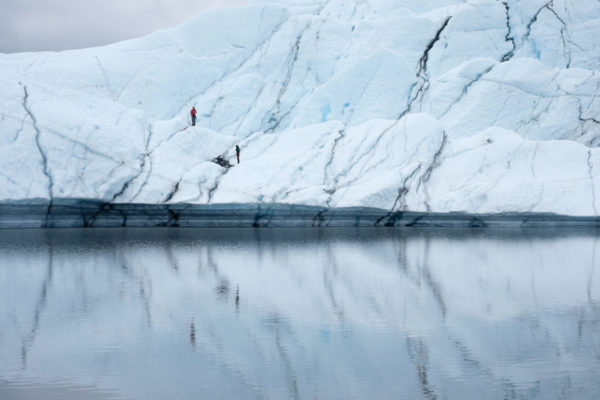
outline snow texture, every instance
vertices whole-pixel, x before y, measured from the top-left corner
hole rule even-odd
[[[545,212],[582,216],[599,216],[600,175],[600,3],[596,0],[519,1],[515,0],[384,0],[330,1],[257,1],[246,7],[209,11],[173,29],[158,31],[146,37],[102,47],[73,51],[0,55],[0,201],[45,199],[51,208],[55,198],[95,199],[107,203],[282,203],[324,207],[372,207],[395,211],[492,213],[511,212]],[[193,105],[198,109],[197,125],[190,127],[189,111]],[[235,160],[235,144],[241,146],[241,164]]]

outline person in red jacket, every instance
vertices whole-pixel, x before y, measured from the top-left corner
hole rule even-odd
[[[195,126],[196,122],[196,117],[197,111],[194,106],[193,106],[190,112],[191,117],[192,121],[192,126]]]

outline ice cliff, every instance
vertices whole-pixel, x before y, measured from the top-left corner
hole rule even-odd
[[[316,0],[255,2],[243,8],[217,10],[199,15],[182,25],[141,38],[103,47],[55,53],[0,54],[0,201],[76,198],[125,203],[290,203],[328,208],[358,206],[411,211],[493,213],[502,212],[548,212],[585,216],[600,215],[600,2],[596,0],[425,0]],[[197,127],[190,127],[188,110],[194,105],[199,110]],[[221,154],[235,166],[227,169],[212,161]],[[241,146],[241,164],[235,164],[234,145]]]

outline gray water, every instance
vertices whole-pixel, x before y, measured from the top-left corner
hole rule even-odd
[[[129,229],[0,230],[0,399],[387,399],[596,399],[600,398],[600,237],[597,230],[549,230],[285,229]]]

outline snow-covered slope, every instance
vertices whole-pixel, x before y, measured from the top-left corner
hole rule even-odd
[[[154,33],[146,37],[99,48],[53,53],[0,55],[0,200],[75,198],[93,198],[108,202],[191,203],[265,202],[296,203],[327,207],[366,206],[391,210],[491,212],[552,212],[575,215],[599,215],[600,171],[600,2],[596,0],[426,0],[315,0],[256,2],[246,7],[207,12],[176,28]],[[242,147],[241,164],[227,169],[211,161],[221,153],[235,165],[234,145]],[[197,127],[190,127],[188,113],[193,104],[199,111]]]

